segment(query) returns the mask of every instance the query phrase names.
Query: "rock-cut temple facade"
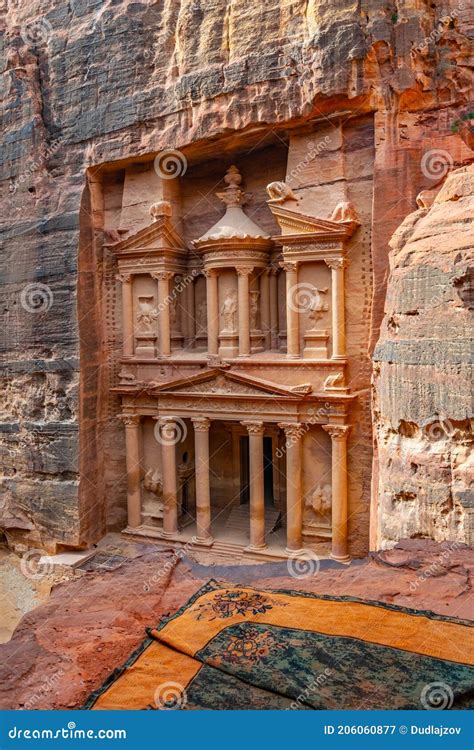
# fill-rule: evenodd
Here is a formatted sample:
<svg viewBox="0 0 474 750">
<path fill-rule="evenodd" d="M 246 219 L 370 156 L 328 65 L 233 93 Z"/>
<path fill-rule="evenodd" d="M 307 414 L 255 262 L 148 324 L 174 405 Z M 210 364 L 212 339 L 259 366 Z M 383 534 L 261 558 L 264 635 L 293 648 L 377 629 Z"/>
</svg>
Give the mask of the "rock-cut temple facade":
<svg viewBox="0 0 474 750">
<path fill-rule="evenodd" d="M 360 224 L 354 205 L 345 200 L 324 208 L 331 218 L 320 218 L 315 210 L 308 212 L 286 182 L 274 181 L 267 185 L 267 203 L 256 212 L 244 189 L 245 177 L 236 166 L 229 166 L 217 194 L 221 216 L 213 226 L 186 242 L 181 231 L 187 217 L 179 214 L 178 186 L 162 179 L 162 198 L 150 205 L 150 221 L 136 231 L 117 232 L 107 248 L 113 259 L 121 316 L 122 350 L 119 355 L 118 382 L 112 384 L 124 435 L 127 503 L 126 532 L 165 540 L 176 545 L 190 544 L 224 554 L 276 559 L 308 550 L 325 552 L 341 562 L 351 559 L 348 541 L 348 452 L 351 448 L 354 395 L 346 380 L 349 358 L 346 341 L 347 246 Z M 265 211 L 274 233 L 259 225 L 253 215 Z"/>
</svg>

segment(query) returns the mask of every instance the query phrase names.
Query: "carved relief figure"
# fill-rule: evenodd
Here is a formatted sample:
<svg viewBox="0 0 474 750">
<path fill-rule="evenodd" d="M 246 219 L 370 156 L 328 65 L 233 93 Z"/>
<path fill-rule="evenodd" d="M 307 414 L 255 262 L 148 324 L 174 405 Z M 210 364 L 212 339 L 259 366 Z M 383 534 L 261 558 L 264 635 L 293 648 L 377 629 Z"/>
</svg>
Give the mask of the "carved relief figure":
<svg viewBox="0 0 474 750">
<path fill-rule="evenodd" d="M 175 294 L 172 294 L 169 302 L 170 312 L 170 324 L 171 332 L 175 333 L 179 332 L 179 324 L 177 310 L 177 298 Z"/>
<path fill-rule="evenodd" d="M 152 324 L 158 317 L 158 312 L 153 305 L 154 301 L 153 295 L 143 295 L 138 297 L 139 308 L 137 314 L 137 320 L 143 330 L 148 331 L 151 329 Z"/>
<path fill-rule="evenodd" d="M 327 294 L 329 288 L 318 289 L 315 287 L 313 287 L 312 296 L 308 303 L 308 307 L 309 317 L 311 321 L 315 324 L 323 316 L 324 312 L 328 311 L 328 305 L 322 300 L 321 294 Z"/>
<path fill-rule="evenodd" d="M 235 290 L 232 289 L 228 291 L 220 310 L 224 323 L 223 332 L 228 332 L 233 333 L 235 330 L 237 307 L 237 299 Z"/>
<path fill-rule="evenodd" d="M 156 469 L 150 468 L 147 471 L 142 481 L 143 490 L 149 493 L 153 496 L 153 515 L 158 518 L 162 517 L 164 509 L 163 494 L 163 485 L 161 473 Z"/>
<path fill-rule="evenodd" d="M 331 491 L 331 487 L 327 484 L 322 487 L 318 485 L 310 496 L 305 501 L 305 507 L 314 515 L 320 516 L 325 515 L 330 511 L 332 503 Z"/>
<path fill-rule="evenodd" d="M 207 308 L 206 301 L 202 300 L 196 307 L 196 326 L 198 334 L 202 334 L 206 332 L 207 324 Z"/>
<path fill-rule="evenodd" d="M 267 185 L 266 189 L 271 201 L 274 203 L 283 203 L 288 200 L 292 200 L 296 201 L 299 200 L 287 183 L 280 181 L 275 181 Z"/>
<path fill-rule="evenodd" d="M 258 322 L 259 300 L 260 292 L 256 291 L 251 291 L 249 296 L 250 296 L 249 312 L 250 314 L 250 327 L 252 331 L 258 328 Z"/>
</svg>

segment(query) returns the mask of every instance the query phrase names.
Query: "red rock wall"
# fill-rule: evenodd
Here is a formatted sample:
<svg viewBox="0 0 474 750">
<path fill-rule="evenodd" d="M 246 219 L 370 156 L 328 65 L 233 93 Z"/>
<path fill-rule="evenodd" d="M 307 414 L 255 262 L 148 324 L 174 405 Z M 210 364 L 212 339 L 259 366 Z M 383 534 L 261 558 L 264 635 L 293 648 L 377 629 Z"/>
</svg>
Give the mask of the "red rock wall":
<svg viewBox="0 0 474 750">
<path fill-rule="evenodd" d="M 430 208 L 421 208 L 407 217 L 391 241 L 391 266 L 385 312 L 380 338 L 374 353 L 374 418 L 379 452 L 378 511 L 378 539 L 381 546 L 389 546 L 402 537 L 417 537 L 473 543 L 473 534 L 472 397 L 472 341 L 474 298 L 472 294 L 474 237 L 474 165 L 451 172 Z"/>
<path fill-rule="evenodd" d="M 3 0 L 1 90 L 3 100 L 2 123 L 5 134 L 0 151 L 0 189 L 2 210 L 3 350 L 6 367 L 3 428 L 3 490 L 0 502 L 0 527 L 24 530 L 34 538 L 77 544 L 97 539 L 105 528 L 105 511 L 94 492 L 101 477 L 101 428 L 93 420 L 106 385 L 100 354 L 108 344 L 93 311 L 98 286 L 93 278 L 101 272 L 102 235 L 101 194 L 94 181 L 94 166 L 114 162 L 114 168 L 168 147 L 212 152 L 227 145 L 231 154 L 233 132 L 259 129 L 261 123 L 277 133 L 312 120 L 324 121 L 328 115 L 373 114 L 376 161 L 361 156 L 358 178 L 374 171 L 371 245 L 372 299 L 367 303 L 367 324 L 373 344 L 377 340 L 384 305 L 389 237 L 413 208 L 418 191 L 432 186 L 441 175 L 422 158 L 436 147 L 449 170 L 469 160 L 467 118 L 472 87 L 468 33 L 473 21 L 468 2 L 354 2 L 347 0 L 261 0 L 178 0 L 170 3 L 84 0 Z M 86 318 L 78 310 L 78 300 L 91 299 L 91 312 Z M 79 413 L 85 428 L 79 441 Z M 93 197 L 88 211 L 87 185 Z M 373 493 L 375 519 L 378 493 Z"/>
</svg>

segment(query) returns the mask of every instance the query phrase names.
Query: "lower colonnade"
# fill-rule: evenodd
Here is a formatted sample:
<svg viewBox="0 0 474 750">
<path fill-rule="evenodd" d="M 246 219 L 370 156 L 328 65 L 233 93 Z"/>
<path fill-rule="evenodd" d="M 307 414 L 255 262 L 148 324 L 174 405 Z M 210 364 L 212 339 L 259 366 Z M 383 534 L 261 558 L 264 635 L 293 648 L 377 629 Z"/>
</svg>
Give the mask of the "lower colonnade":
<svg viewBox="0 0 474 750">
<path fill-rule="evenodd" d="M 286 462 L 286 546 L 284 553 L 290 556 L 303 552 L 303 536 L 302 437 L 309 427 L 303 422 L 277 422 L 276 426 L 284 431 Z M 321 428 L 330 435 L 332 448 L 331 467 L 332 500 L 331 521 L 331 557 L 342 562 L 348 562 L 347 457 L 347 440 L 350 427 L 345 424 L 321 424 Z M 258 553 L 266 549 L 264 477 L 264 439 L 266 423 L 255 418 L 239 421 L 247 431 L 249 440 L 249 543 L 246 551 Z M 190 418 L 194 433 L 195 485 L 195 513 L 196 531 L 192 541 L 197 545 L 211 546 L 214 542 L 211 518 L 210 446 L 209 437 L 212 419 L 202 416 L 194 416 Z M 163 519 L 160 534 L 164 539 L 179 540 L 179 488 L 175 436 L 180 424 L 187 416 L 154 416 L 158 423 L 163 474 Z M 125 429 L 127 486 L 128 532 L 132 533 L 142 527 L 141 464 L 140 453 L 142 414 L 121 414 Z"/>
</svg>

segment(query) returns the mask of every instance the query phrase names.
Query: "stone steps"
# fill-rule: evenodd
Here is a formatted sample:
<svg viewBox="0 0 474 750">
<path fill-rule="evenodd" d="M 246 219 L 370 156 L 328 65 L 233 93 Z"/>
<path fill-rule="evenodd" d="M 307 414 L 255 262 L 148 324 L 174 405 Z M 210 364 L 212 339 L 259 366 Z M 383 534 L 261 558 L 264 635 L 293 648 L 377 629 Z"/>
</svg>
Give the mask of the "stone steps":
<svg viewBox="0 0 474 750">
<path fill-rule="evenodd" d="M 236 506 L 230 513 L 225 523 L 225 533 L 229 532 L 248 536 L 250 532 L 250 509 L 248 504 Z M 266 507 L 265 510 L 265 528 L 267 534 L 271 533 L 275 526 L 279 517 L 279 511 L 273 508 Z"/>
</svg>

